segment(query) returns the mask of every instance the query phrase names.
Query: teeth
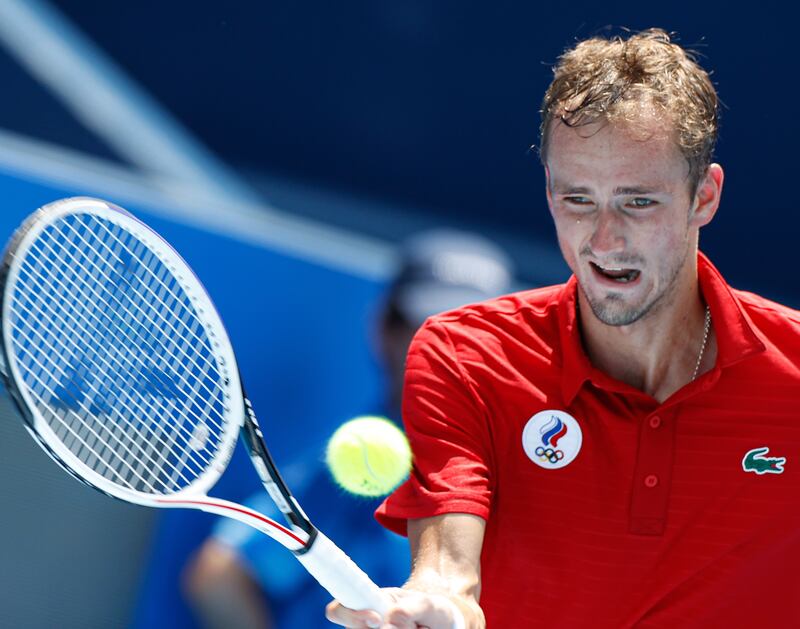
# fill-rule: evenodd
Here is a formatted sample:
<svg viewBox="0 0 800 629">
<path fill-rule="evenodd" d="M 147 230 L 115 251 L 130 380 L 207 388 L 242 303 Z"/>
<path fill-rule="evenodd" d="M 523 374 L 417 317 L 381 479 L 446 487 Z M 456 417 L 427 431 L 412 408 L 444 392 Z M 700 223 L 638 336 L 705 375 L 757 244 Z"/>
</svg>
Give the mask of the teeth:
<svg viewBox="0 0 800 629">
<path fill-rule="evenodd" d="M 621 283 L 628 283 L 638 278 L 640 270 L 621 267 L 604 267 L 595 263 L 591 264 L 602 274 Z"/>
</svg>

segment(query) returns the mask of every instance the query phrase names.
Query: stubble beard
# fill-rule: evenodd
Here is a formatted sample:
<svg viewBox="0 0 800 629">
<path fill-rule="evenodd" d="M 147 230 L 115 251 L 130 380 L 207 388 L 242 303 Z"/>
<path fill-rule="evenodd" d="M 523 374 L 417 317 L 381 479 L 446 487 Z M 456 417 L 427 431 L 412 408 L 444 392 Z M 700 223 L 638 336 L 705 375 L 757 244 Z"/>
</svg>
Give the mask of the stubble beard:
<svg viewBox="0 0 800 629">
<path fill-rule="evenodd" d="M 601 299 L 594 299 L 579 285 L 581 292 L 596 318 L 603 323 L 610 326 L 617 327 L 630 325 L 645 317 L 660 305 L 668 303 L 674 292 L 674 288 L 685 264 L 689 251 L 689 240 L 687 239 L 685 245 L 684 255 L 668 273 L 666 281 L 662 284 L 665 288 L 656 295 L 642 304 L 626 305 L 624 293 L 609 292 Z"/>
</svg>

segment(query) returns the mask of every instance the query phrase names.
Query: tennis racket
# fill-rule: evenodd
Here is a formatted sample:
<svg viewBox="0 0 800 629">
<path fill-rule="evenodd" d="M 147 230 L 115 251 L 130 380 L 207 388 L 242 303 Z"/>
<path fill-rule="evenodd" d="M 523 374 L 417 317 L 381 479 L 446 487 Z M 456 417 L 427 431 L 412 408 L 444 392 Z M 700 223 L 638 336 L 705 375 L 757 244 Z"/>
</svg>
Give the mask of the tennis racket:
<svg viewBox="0 0 800 629">
<path fill-rule="evenodd" d="M 250 402 L 244 393 L 230 341 L 211 299 L 188 265 L 164 239 L 125 210 L 95 198 L 69 198 L 45 205 L 28 218 L 11 238 L 0 269 L 3 378 L 28 430 L 49 456 L 74 477 L 104 494 L 132 503 L 151 507 L 190 508 L 233 518 L 265 533 L 287 548 L 334 598 L 351 609 L 374 609 L 383 615 L 389 604 L 384 594 L 343 552 L 311 523 L 282 479 L 266 447 Z M 263 485 L 286 519 L 284 525 L 245 506 L 206 495 L 227 467 L 240 431 Z"/>
</svg>

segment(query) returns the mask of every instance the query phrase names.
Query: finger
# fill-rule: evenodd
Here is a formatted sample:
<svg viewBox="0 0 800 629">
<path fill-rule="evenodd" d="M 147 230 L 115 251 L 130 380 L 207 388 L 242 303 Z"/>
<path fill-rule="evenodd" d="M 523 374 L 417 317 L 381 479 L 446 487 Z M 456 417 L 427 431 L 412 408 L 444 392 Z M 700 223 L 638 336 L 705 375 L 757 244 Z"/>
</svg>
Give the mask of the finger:
<svg viewBox="0 0 800 629">
<path fill-rule="evenodd" d="M 373 610 L 362 610 L 358 611 L 347 608 L 343 606 L 337 601 L 332 601 L 326 607 L 326 618 L 332 623 L 353 629 L 375 629 L 381 626 L 381 616 Z"/>
</svg>

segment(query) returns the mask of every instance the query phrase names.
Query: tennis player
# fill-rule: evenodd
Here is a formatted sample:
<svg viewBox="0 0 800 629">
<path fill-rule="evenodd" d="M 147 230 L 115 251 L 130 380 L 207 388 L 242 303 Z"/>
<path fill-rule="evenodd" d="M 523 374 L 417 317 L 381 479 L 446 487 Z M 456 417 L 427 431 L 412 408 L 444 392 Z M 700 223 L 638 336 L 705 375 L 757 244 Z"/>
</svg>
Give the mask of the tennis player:
<svg viewBox="0 0 800 629">
<path fill-rule="evenodd" d="M 698 231 L 715 217 L 723 188 L 723 169 L 711 161 L 718 130 L 718 100 L 708 74 L 662 30 L 649 30 L 622 38 L 585 40 L 561 56 L 543 102 L 541 140 L 547 199 L 563 254 L 574 275 L 566 284 L 507 296 L 432 317 L 416 336 L 408 356 L 403 415 L 416 460 L 413 476 L 380 506 L 376 516 L 386 527 L 409 535 L 414 571 L 381 626 L 377 614 L 328 605 L 328 618 L 349 627 L 654 627 L 800 627 L 800 312 L 732 288 L 698 248 Z M 751 220 L 781 221 L 772 213 L 760 213 Z"/>
</svg>

